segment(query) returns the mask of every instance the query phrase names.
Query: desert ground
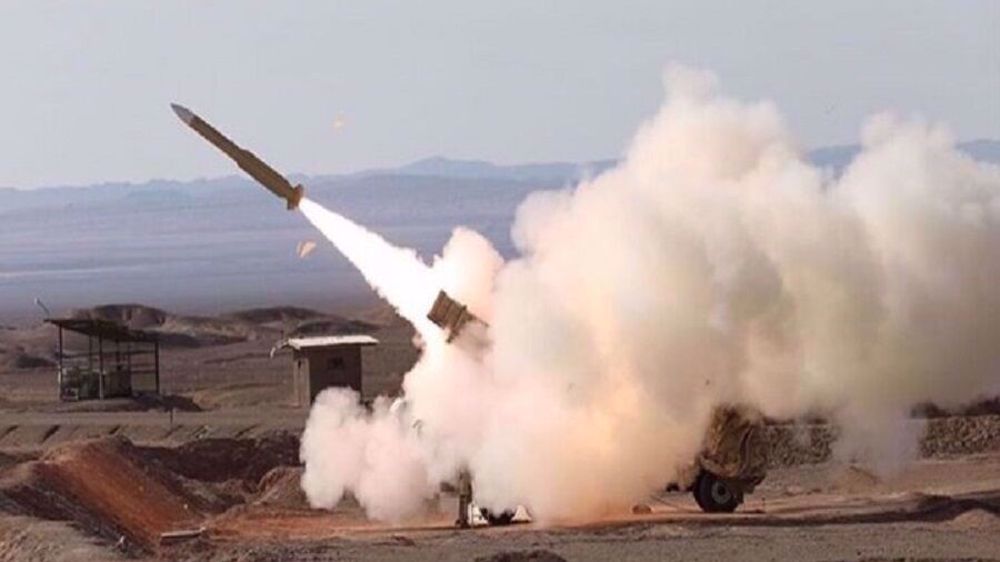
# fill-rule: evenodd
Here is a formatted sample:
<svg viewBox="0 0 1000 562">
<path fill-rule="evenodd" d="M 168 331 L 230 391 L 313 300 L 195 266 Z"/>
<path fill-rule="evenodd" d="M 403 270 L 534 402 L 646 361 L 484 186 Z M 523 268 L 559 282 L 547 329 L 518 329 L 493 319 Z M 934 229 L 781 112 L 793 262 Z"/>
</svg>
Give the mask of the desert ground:
<svg viewBox="0 0 1000 562">
<path fill-rule="evenodd" d="M 0 560 L 210 560 L 214 561 L 403 559 L 435 560 L 1000 560 L 1000 415 L 994 406 L 912 420 L 915 428 L 924 432 L 919 459 L 897 474 L 880 478 L 862 467 L 834 459 L 830 451 L 837 430 L 822 423 L 768 425 L 772 467 L 766 480 L 733 515 L 701 514 L 689 494 L 660 492 L 631 510 L 615 511 L 596 518 L 541 523 L 528 521 L 522 513 L 512 526 L 461 530 L 454 528 L 456 497 L 444 490 L 423 519 L 392 525 L 367 520 L 358 506 L 349 500 L 333 511 L 310 509 L 299 487 L 298 439 L 308 411 L 291 403 L 290 360 L 286 351 L 270 356 L 273 345 L 284 336 L 311 333 L 372 333 L 381 344 L 365 352 L 365 396 L 397 393 L 403 375 L 416 356 L 409 327 L 384 307 L 348 317 L 289 307 L 248 310 L 211 318 L 176 315 L 132 304 L 73 311 L 72 315 L 108 318 L 162 334 L 162 396 L 156 399 L 58 402 L 54 359 L 55 329 L 38 321 L 0 328 Z"/>
</svg>

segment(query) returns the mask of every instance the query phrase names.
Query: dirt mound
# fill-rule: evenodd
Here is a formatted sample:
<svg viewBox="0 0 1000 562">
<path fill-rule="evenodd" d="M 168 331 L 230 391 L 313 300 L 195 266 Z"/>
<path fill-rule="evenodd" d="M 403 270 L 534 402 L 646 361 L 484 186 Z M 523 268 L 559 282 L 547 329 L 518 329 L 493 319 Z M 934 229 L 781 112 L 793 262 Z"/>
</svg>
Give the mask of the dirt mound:
<svg viewBox="0 0 1000 562">
<path fill-rule="evenodd" d="M 240 481 L 248 491 L 256 491 L 258 484 L 267 473 L 276 467 L 298 465 L 299 437 L 283 432 L 278 432 L 261 438 L 251 439 L 205 439 L 189 442 L 175 448 L 157 447 L 142 448 L 143 456 L 147 459 L 155 460 L 165 469 L 189 479 L 205 482 L 223 482 L 233 480 Z"/>
<path fill-rule="evenodd" d="M 255 338 L 258 334 L 255 327 L 245 322 L 232 319 L 177 315 L 160 309 L 139 304 L 109 304 L 86 309 L 73 309 L 69 316 L 81 319 L 96 319 L 118 323 L 131 329 L 145 331 L 158 334 L 162 345 L 169 347 L 198 347 L 229 344 Z"/>
<path fill-rule="evenodd" d="M 56 362 L 51 359 L 22 352 L 16 352 L 9 355 L 9 359 L 13 367 L 17 369 L 25 369 L 42 368 L 54 366 Z"/>
<path fill-rule="evenodd" d="M 477 557 L 475 562 L 566 562 L 566 559 L 548 550 L 537 549 L 526 551 L 503 551 L 492 555 Z"/>
<path fill-rule="evenodd" d="M 371 333 L 379 328 L 375 325 L 359 320 L 349 320 L 341 318 L 326 318 L 328 319 L 317 320 L 301 323 L 290 331 L 288 335 L 292 337 L 324 335 L 339 335 L 348 334 Z"/>
<path fill-rule="evenodd" d="M 36 369 L 50 369 L 55 363 L 55 354 L 56 332 L 55 327 L 48 324 L 37 324 L 27 327 L 5 330 L 0 330 L 0 373 Z"/>
<path fill-rule="evenodd" d="M 360 312 L 357 317 L 362 320 L 375 325 L 383 327 L 398 326 L 410 326 L 409 322 L 401 317 L 392 306 L 380 300 L 376 305 L 369 309 Z"/>
<path fill-rule="evenodd" d="M 161 325 L 151 330 L 159 336 L 162 344 L 175 347 L 203 347 L 230 344 L 259 338 L 263 335 L 257 327 L 246 323 L 217 318 L 190 316 L 179 316 L 169 315 Z"/>
<path fill-rule="evenodd" d="M 0 561 L 8 562 L 21 561 L 74 562 L 89 560 L 106 562 L 113 560 L 128 560 L 127 555 L 119 550 L 112 550 L 109 545 L 100 544 L 69 523 L 58 521 L 46 521 L 25 517 L 0 515 Z"/>
<path fill-rule="evenodd" d="M 80 319 L 94 319 L 114 322 L 136 330 L 144 330 L 162 325 L 169 315 L 163 310 L 135 303 L 109 304 L 86 309 L 75 309 L 70 312 L 70 317 Z"/>
<path fill-rule="evenodd" d="M 91 400 L 58 402 L 46 408 L 47 411 L 55 413 L 114 412 L 138 412 L 157 411 L 164 412 L 172 410 L 189 412 L 202 410 L 193 400 L 185 396 L 169 395 L 142 394 L 134 397 L 110 398 L 102 400 Z"/>
<path fill-rule="evenodd" d="M 334 315 L 327 315 L 313 310 L 290 307 L 274 307 L 241 311 L 213 318 L 192 316 L 168 315 L 161 325 L 153 329 L 165 344 L 182 347 L 204 347 L 264 339 L 277 340 L 283 335 L 318 335 L 371 332 L 377 327 L 371 324 Z"/>
<path fill-rule="evenodd" d="M 301 479 L 303 471 L 302 467 L 282 466 L 271 470 L 262 478 L 258 486 L 260 491 L 254 503 L 260 505 L 291 508 L 308 508 L 308 502 L 301 486 Z"/>
<path fill-rule="evenodd" d="M 56 330 L 53 326 L 46 324 L 39 324 L 28 327 L 6 330 L 0 330 L 0 372 L 20 370 L 41 369 L 47 369 L 52 367 L 56 364 L 55 353 Z"/>
<path fill-rule="evenodd" d="M 132 399 L 139 407 L 143 411 L 154 410 L 169 411 L 171 410 L 189 412 L 201 411 L 201 409 L 191 398 L 183 396 L 165 394 L 161 395 L 149 394 L 143 394 Z"/>
<path fill-rule="evenodd" d="M 18 462 L 16 458 L 8 454 L 0 452 L 0 470 L 7 467 L 15 464 Z"/>
<path fill-rule="evenodd" d="M 223 315 L 223 318 L 227 318 L 231 319 L 255 324 L 282 323 L 293 323 L 328 316 L 323 313 L 310 309 L 288 306 L 281 306 L 279 307 L 267 307 L 250 309 L 237 311 Z"/>
<path fill-rule="evenodd" d="M 291 504 L 299 500 L 295 494 L 300 471 L 290 466 L 298 464 L 298 438 L 281 433 L 256 439 L 209 439 L 191 442 L 176 448 L 154 447 L 137 447 L 124 438 L 109 438 L 71 443 L 51 450 L 39 459 L 15 464 L 15 458 L 1 458 L 0 487 L 0 512 L 49 520 L 72 521 L 86 532 L 117 542 L 122 537 L 137 550 L 151 551 L 159 544 L 161 532 L 197 528 L 207 515 L 220 513 L 236 505 L 264 496 L 270 501 Z"/>
<path fill-rule="evenodd" d="M 0 510 L 19 515 L 28 515 L 44 519 L 73 521 L 86 531 L 115 541 L 124 536 L 128 542 L 143 550 L 152 550 L 159 542 L 161 532 L 196 526 L 204 515 L 197 509 L 198 498 L 189 496 L 172 480 L 171 476 L 145 464 L 137 448 L 124 439 L 104 439 L 75 443 L 54 449 L 38 460 L 21 464 L 5 470 L 0 477 Z"/>
<path fill-rule="evenodd" d="M 17 346 L 13 348 L 0 348 L 0 368 L 13 370 L 28 369 L 50 368 L 56 364 L 52 358 L 46 357 L 38 354 L 41 350 L 26 351 L 22 346 Z"/>
<path fill-rule="evenodd" d="M 963 529 L 995 529 L 1000 530 L 1000 515 L 991 512 L 984 509 L 972 509 L 961 514 L 951 521 L 951 526 Z"/>
<path fill-rule="evenodd" d="M 285 336 L 331 335 L 353 333 L 369 333 L 379 328 L 374 324 L 360 320 L 350 319 L 334 314 L 328 314 L 309 309 L 285 306 L 281 307 L 255 308 L 226 314 L 222 318 L 251 324 L 255 326 L 280 330 Z"/>
</svg>

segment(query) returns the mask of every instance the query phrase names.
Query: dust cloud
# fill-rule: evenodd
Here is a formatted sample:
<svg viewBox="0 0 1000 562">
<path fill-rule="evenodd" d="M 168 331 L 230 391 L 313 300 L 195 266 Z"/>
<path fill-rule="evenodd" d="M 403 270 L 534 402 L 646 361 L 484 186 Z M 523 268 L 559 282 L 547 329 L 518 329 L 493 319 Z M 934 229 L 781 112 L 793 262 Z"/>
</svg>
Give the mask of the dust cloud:
<svg viewBox="0 0 1000 562">
<path fill-rule="evenodd" d="M 307 199 L 301 211 L 359 268 L 371 285 L 417 327 L 423 356 L 404 380 L 405 401 L 378 400 L 370 412 L 357 405 L 357 396 L 343 390 L 324 391 L 313 408 L 303 440 L 304 488 L 313 506 L 331 508 L 349 490 L 375 518 L 393 521 L 417 515 L 445 482 L 467 467 L 473 476 L 477 503 L 494 509 L 523 504 L 539 520 L 583 518 L 624 509 L 665 484 L 696 455 L 712 409 L 722 403 L 745 403 L 774 418 L 825 415 L 843 429 L 837 452 L 888 472 L 912 456 L 917 437 L 905 422 L 912 407 L 927 400 L 948 408 L 1000 391 L 1000 169 L 958 152 L 946 128 L 918 120 L 876 115 L 862 129 L 863 150 L 840 175 L 809 164 L 774 104 L 734 100 L 719 94 L 712 74 L 675 66 L 666 72 L 666 100 L 656 115 L 640 127 L 619 166 L 566 190 L 534 193 L 520 207 L 511 233 L 520 256 L 505 263 L 482 236 L 461 228 L 431 265 Z M 488 349 L 478 354 L 452 344 L 425 317 L 438 290 L 445 289 L 488 323 Z"/>
</svg>

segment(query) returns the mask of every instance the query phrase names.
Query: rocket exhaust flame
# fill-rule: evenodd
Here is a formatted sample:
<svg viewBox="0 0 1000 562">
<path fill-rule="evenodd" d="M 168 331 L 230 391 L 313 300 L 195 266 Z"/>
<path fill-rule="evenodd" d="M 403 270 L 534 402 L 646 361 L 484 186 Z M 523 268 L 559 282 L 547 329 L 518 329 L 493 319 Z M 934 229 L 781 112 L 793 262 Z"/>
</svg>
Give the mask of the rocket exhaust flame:
<svg viewBox="0 0 1000 562">
<path fill-rule="evenodd" d="M 439 290 L 430 267 L 423 263 L 413 250 L 393 246 L 380 236 L 304 197 L 299 207 L 308 220 L 328 238 L 348 260 L 358 268 L 368 283 L 426 338 L 440 331 L 425 317 Z"/>
</svg>

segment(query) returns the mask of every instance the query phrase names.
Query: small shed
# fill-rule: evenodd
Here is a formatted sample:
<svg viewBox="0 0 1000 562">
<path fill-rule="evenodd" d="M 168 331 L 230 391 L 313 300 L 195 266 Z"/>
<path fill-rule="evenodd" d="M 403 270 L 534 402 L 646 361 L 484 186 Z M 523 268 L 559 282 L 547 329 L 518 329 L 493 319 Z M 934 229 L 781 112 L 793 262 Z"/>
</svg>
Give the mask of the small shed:
<svg viewBox="0 0 1000 562">
<path fill-rule="evenodd" d="M 293 381 L 295 401 L 299 406 L 310 405 L 322 390 L 331 387 L 351 388 L 362 394 L 362 355 L 361 351 L 363 347 L 376 345 L 379 341 L 368 335 L 340 335 L 334 336 L 304 337 L 287 339 L 281 347 L 293 349 Z"/>
<path fill-rule="evenodd" d="M 159 342 L 155 334 L 134 330 L 108 320 L 84 318 L 50 318 L 45 321 L 58 327 L 58 381 L 60 400 L 102 399 L 117 397 L 128 397 L 140 394 L 160 394 Z M 86 337 L 86 349 L 82 345 L 82 338 Z"/>
</svg>

